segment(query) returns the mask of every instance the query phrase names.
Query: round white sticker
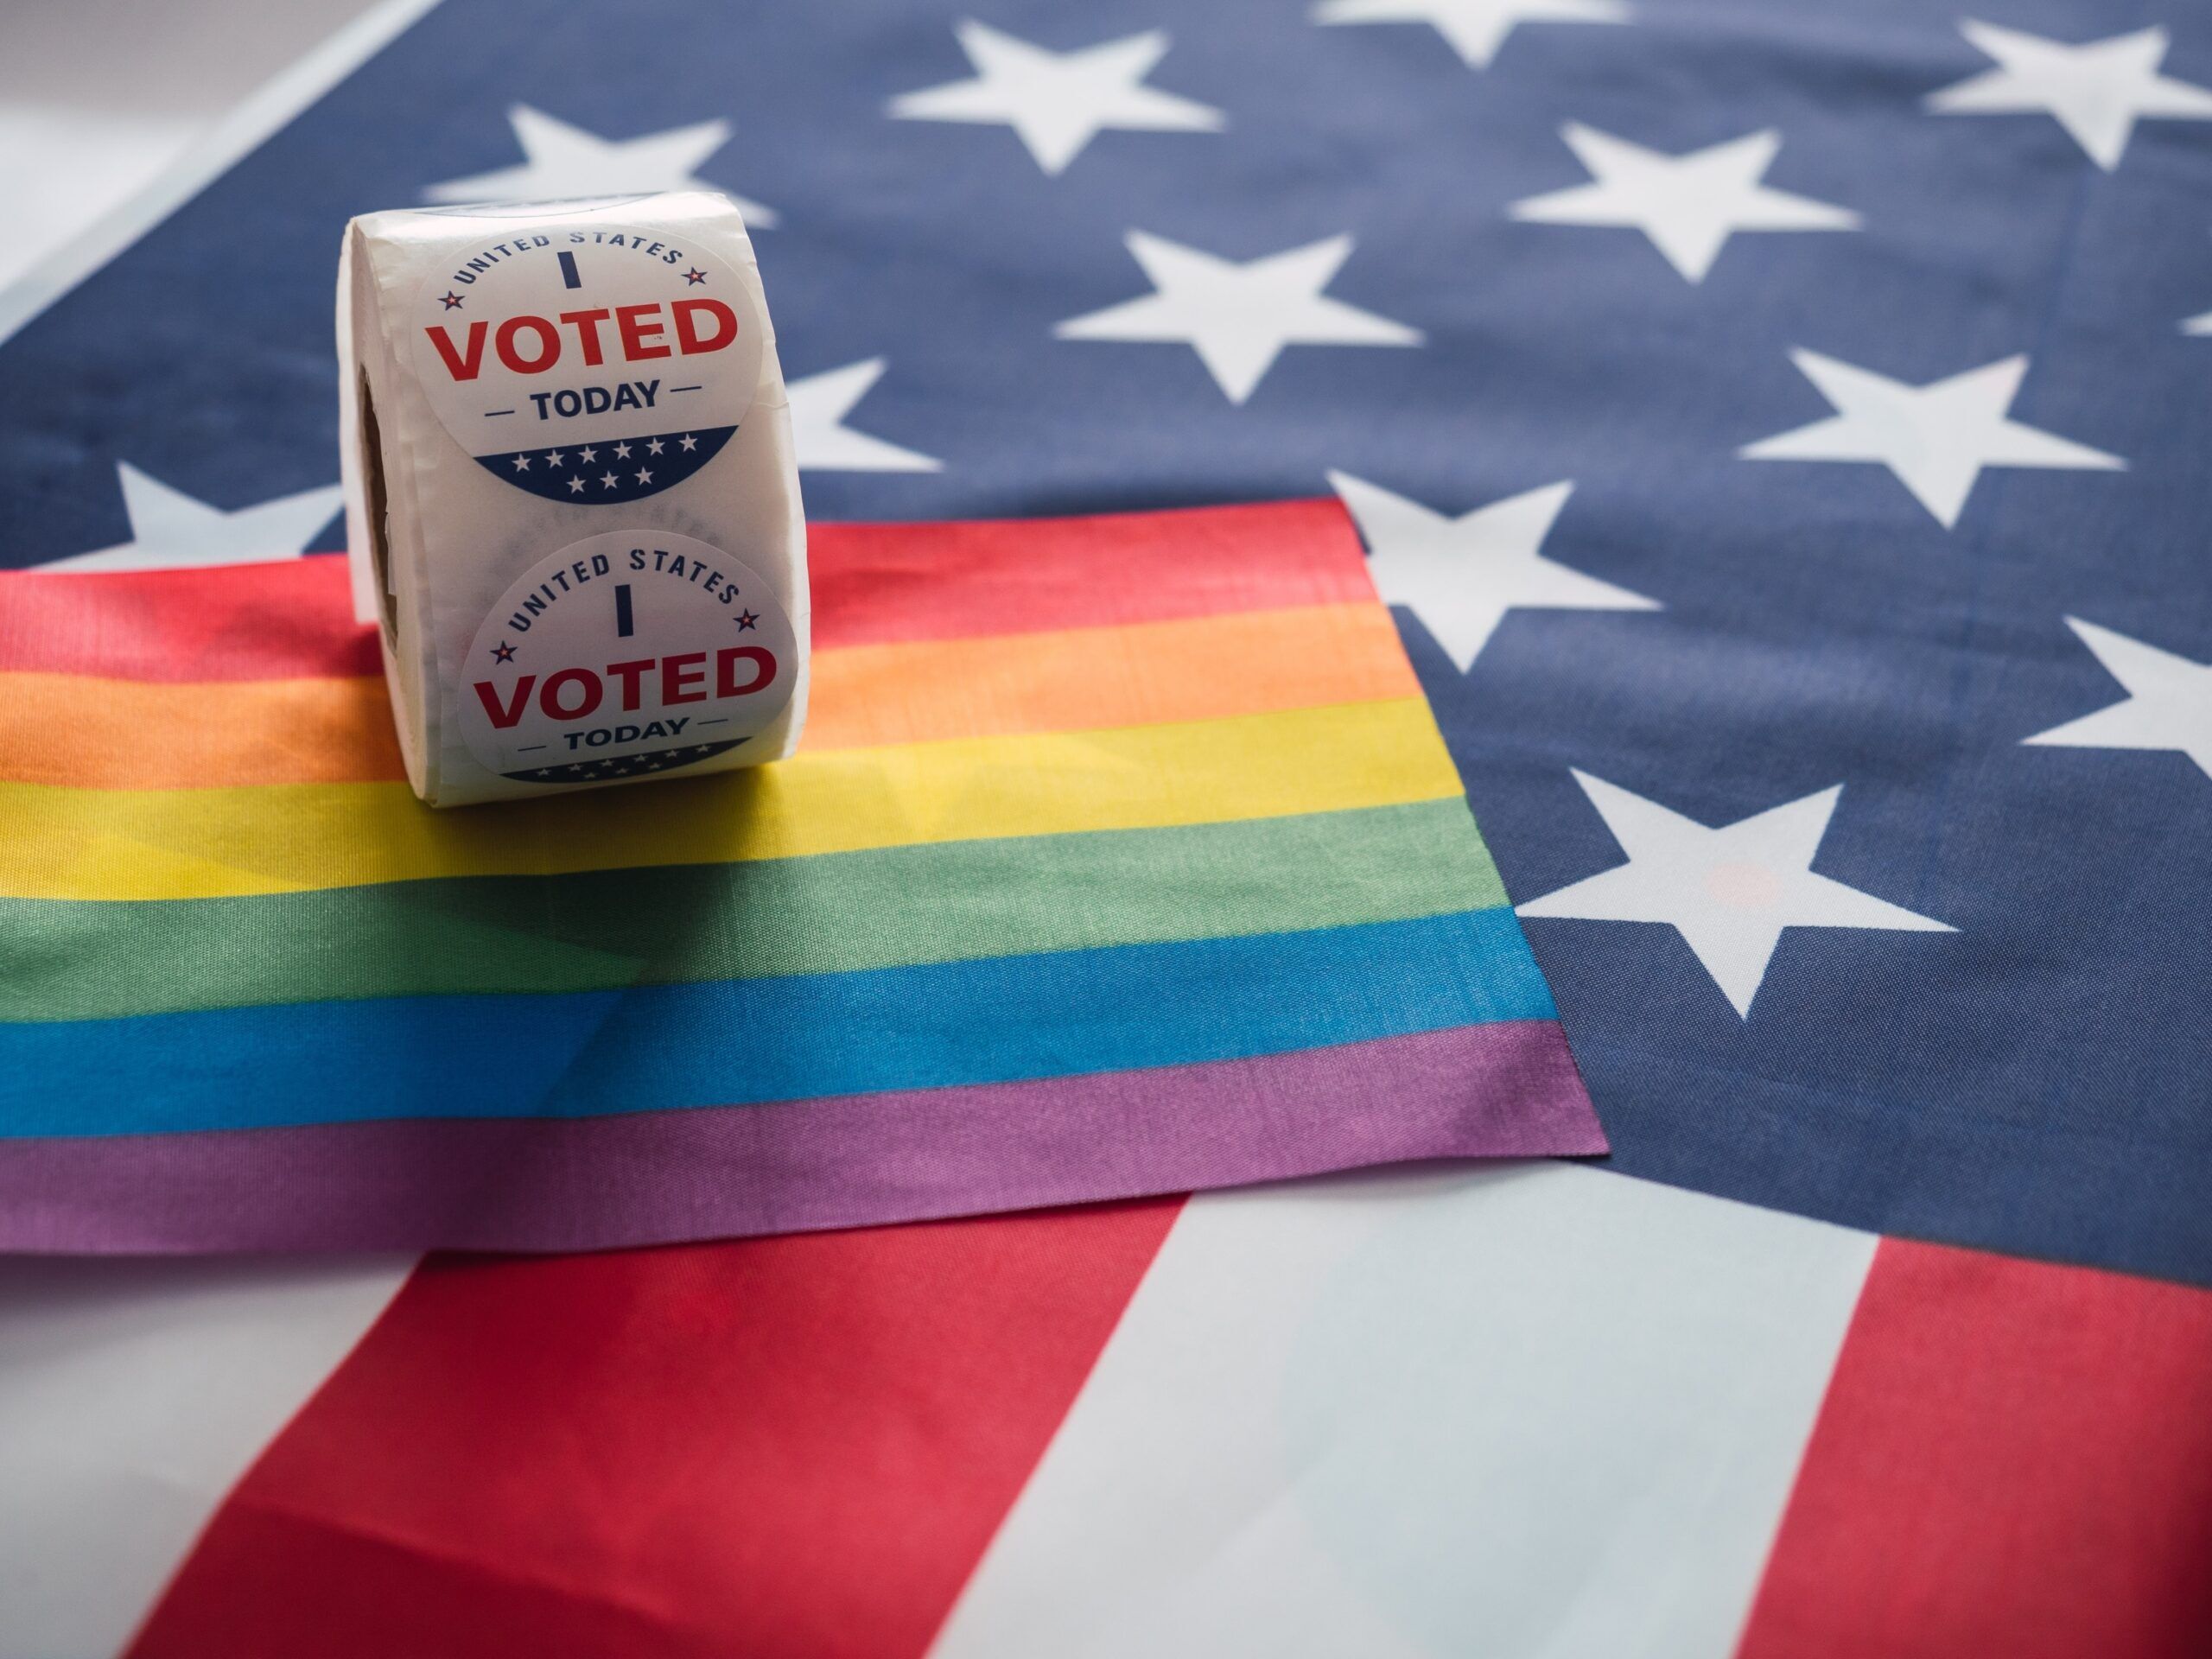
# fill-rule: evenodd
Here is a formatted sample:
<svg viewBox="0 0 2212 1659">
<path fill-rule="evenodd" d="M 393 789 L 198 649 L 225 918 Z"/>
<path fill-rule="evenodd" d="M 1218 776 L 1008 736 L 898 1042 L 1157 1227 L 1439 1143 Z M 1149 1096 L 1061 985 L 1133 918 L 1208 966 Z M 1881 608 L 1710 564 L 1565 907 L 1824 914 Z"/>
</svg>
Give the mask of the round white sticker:
<svg viewBox="0 0 2212 1659">
<path fill-rule="evenodd" d="M 706 543 L 662 531 L 613 531 L 581 541 L 537 563 L 507 589 L 480 626 L 461 675 L 461 721 L 467 748 L 486 767 L 516 781 L 552 785 L 607 781 L 695 765 L 724 753 L 766 728 L 788 703 L 799 666 L 789 616 L 763 579 L 740 561 Z"/>
<path fill-rule="evenodd" d="M 601 218 L 582 203 L 573 223 L 547 222 L 467 248 L 423 283 L 410 323 L 416 372 L 442 423 L 466 452 L 505 481 L 546 499 L 597 505 L 632 502 L 688 479 L 721 449 L 749 410 L 759 377 L 764 332 L 747 286 L 733 265 L 683 238 Z"/>
</svg>

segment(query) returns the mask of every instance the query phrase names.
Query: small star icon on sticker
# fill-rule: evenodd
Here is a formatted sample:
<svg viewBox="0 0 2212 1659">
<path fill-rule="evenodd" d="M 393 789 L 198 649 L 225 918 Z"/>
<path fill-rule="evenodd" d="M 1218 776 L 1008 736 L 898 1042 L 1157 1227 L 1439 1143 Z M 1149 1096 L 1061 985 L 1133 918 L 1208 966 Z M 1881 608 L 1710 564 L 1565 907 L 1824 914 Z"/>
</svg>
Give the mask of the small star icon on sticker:
<svg viewBox="0 0 2212 1659">
<path fill-rule="evenodd" d="M 503 642 L 493 648 L 493 654 L 497 661 L 505 664 L 512 660 L 516 653 L 514 646 L 510 643 Z"/>
<path fill-rule="evenodd" d="M 592 464 L 596 459 L 596 450 L 587 446 L 580 450 L 579 460 L 583 464 Z"/>
<path fill-rule="evenodd" d="M 450 291 L 441 296 L 441 302 L 444 308 L 448 311 L 459 308 L 462 306 L 465 297 L 455 294 Z"/>
<path fill-rule="evenodd" d="M 662 453 L 664 447 L 661 441 L 654 437 L 648 442 L 647 451 L 650 455 L 657 455 Z"/>
<path fill-rule="evenodd" d="M 556 450 L 548 453 L 546 459 L 549 465 L 557 468 L 563 464 L 564 458 L 562 452 Z"/>
<path fill-rule="evenodd" d="M 690 285 L 698 285 L 706 280 L 707 273 L 701 270 L 695 268 L 685 272 L 685 282 Z"/>
<path fill-rule="evenodd" d="M 571 477 L 569 480 L 569 487 L 572 493 L 582 493 L 586 487 L 586 480 L 579 475 Z"/>
<path fill-rule="evenodd" d="M 529 469 L 531 464 L 529 457 L 525 454 L 518 454 L 514 459 L 514 468 L 518 471 L 525 471 Z"/>
<path fill-rule="evenodd" d="M 680 446 L 682 449 L 688 452 L 696 448 L 696 439 L 690 435 L 687 434 L 680 440 Z"/>
<path fill-rule="evenodd" d="M 603 487 L 609 488 L 615 486 L 618 481 L 616 476 L 610 472 L 603 475 L 601 481 Z"/>
<path fill-rule="evenodd" d="M 617 458 L 623 459 L 630 458 L 630 447 L 625 442 L 618 442 L 613 448 L 613 453 Z"/>
<path fill-rule="evenodd" d="M 640 469 L 637 474 L 637 480 L 639 485 L 646 485 L 651 483 L 652 480 L 652 475 L 649 470 Z"/>
<path fill-rule="evenodd" d="M 748 609 L 743 612 L 735 619 L 737 626 L 741 631 L 753 630 L 757 624 L 758 615 Z"/>
</svg>

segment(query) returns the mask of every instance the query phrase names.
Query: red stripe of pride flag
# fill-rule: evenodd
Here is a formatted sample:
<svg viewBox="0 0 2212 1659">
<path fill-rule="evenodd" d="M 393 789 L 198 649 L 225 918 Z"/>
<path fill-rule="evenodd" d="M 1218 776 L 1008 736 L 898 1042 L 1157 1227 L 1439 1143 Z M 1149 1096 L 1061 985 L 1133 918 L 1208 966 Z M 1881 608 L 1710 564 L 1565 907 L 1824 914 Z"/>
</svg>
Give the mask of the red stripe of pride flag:
<svg viewBox="0 0 2212 1659">
<path fill-rule="evenodd" d="M 1106 626 L 1376 600 L 1350 520 L 1333 499 L 1115 517 L 934 524 L 823 524 L 810 529 L 815 644 L 821 648 Z M 0 670 L 175 682 L 364 676 L 381 672 L 373 632 L 353 623 L 343 559 L 313 557 L 255 567 L 250 584 L 232 568 L 93 575 L 8 573 L 0 576 Z"/>
<path fill-rule="evenodd" d="M 232 1493 L 130 1650 L 136 1658 L 480 1659 L 488 1654 L 888 1658 L 920 1655 L 1071 1403 L 1179 1211 L 1170 1199 L 1004 1217 L 550 1259 L 431 1257 L 357 1349 Z"/>
</svg>

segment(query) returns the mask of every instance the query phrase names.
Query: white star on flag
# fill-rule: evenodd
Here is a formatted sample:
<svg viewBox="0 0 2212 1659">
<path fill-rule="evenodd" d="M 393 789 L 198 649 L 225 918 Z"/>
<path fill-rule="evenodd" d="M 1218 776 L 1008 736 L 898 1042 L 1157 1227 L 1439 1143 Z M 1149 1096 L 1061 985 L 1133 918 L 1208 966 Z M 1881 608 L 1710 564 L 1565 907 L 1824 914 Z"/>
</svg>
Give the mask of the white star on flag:
<svg viewBox="0 0 2212 1659">
<path fill-rule="evenodd" d="M 1486 68 L 1508 35 L 1521 22 L 1622 23 L 1630 20 L 1630 9 L 1620 0 L 1322 0 L 1311 15 L 1320 24 L 1424 22 L 1433 26 L 1470 67 Z"/>
<path fill-rule="evenodd" d="M 1942 525 L 1954 527 L 1982 469 L 1994 466 L 2034 468 L 2122 470 L 2124 460 L 2006 417 L 2031 362 L 2022 354 L 1917 387 L 1804 349 L 1792 351 L 1792 360 L 1838 412 L 1834 416 L 1746 446 L 1738 453 L 1745 459 L 1878 463 L 1886 466 Z"/>
<path fill-rule="evenodd" d="M 2212 778 L 2212 666 L 2073 617 L 2067 623 L 2130 696 L 2118 702 L 2022 741 L 2030 745 L 2123 750 L 2171 750 L 2183 753 Z"/>
<path fill-rule="evenodd" d="M 1814 872 L 1809 868 L 1840 798 L 1840 785 L 1714 830 L 1609 782 L 1577 771 L 1573 773 L 1630 861 L 1516 907 L 1522 918 L 1642 922 L 1675 927 L 1741 1017 L 1747 1018 L 1784 928 L 1797 926 L 1951 932 L 1957 930 Z"/>
<path fill-rule="evenodd" d="M 118 462 L 117 472 L 132 532 L 130 542 L 47 563 L 39 568 L 51 570 L 90 571 L 181 568 L 278 561 L 298 556 L 310 539 L 342 509 L 342 490 L 334 484 L 228 511 L 209 505 L 155 479 L 126 462 Z"/>
<path fill-rule="evenodd" d="M 1124 240 L 1157 292 L 1059 323 L 1054 334 L 1070 340 L 1182 343 L 1190 345 L 1233 404 L 1245 402 L 1287 344 L 1411 346 L 1424 343 L 1420 331 L 1325 296 L 1324 290 L 1352 252 L 1353 238 L 1342 235 L 1240 264 L 1140 231 L 1132 231 Z"/>
<path fill-rule="evenodd" d="M 686 189 L 723 189 L 696 176 L 696 169 L 728 142 L 733 130 L 728 120 L 715 119 L 622 140 L 607 139 L 518 103 L 507 111 L 512 131 L 528 159 L 524 163 L 431 185 L 423 194 L 430 200 L 455 203 L 500 200 L 545 200 Z M 772 209 L 726 191 L 749 227 L 772 227 L 778 218 Z"/>
<path fill-rule="evenodd" d="M 1102 130 L 1211 132 L 1222 130 L 1226 119 L 1219 109 L 1141 84 L 1170 47 L 1167 34 L 1154 29 L 1082 49 L 1055 53 L 971 19 L 957 24 L 955 33 L 976 76 L 906 94 L 891 100 L 887 113 L 896 118 L 1010 125 L 1046 174 L 1058 175 Z"/>
<path fill-rule="evenodd" d="M 1409 607 L 1461 672 L 1468 671 L 1510 608 L 1649 611 L 1661 608 L 1656 601 L 1544 558 L 1540 547 L 1574 486 L 1559 482 L 1500 500 L 1453 518 L 1348 474 L 1331 471 L 1329 480 L 1356 520 L 1369 549 L 1369 571 L 1385 603 Z"/>
<path fill-rule="evenodd" d="M 1997 67 L 1928 95 L 1926 107 L 1941 113 L 2047 113 L 2056 120 L 2099 167 L 2109 172 L 2120 165 L 2139 118 L 2212 119 L 2212 90 L 2158 74 L 2171 41 L 2164 27 L 2152 27 L 2078 46 L 1968 19 L 1959 26 L 1970 42 L 1995 60 Z"/>
<path fill-rule="evenodd" d="M 943 467 L 940 461 L 856 430 L 844 424 L 845 417 L 886 371 L 887 359 L 878 357 L 794 380 L 787 387 L 797 461 L 801 471 L 937 472 Z"/>
<path fill-rule="evenodd" d="M 1595 181 L 1521 200 L 1509 209 L 1516 219 L 1556 225 L 1630 227 L 1642 230 L 1677 271 L 1692 283 L 1701 282 L 1731 235 L 1738 231 L 1840 231 L 1858 229 L 1860 217 L 1850 210 L 1763 186 L 1761 181 L 1781 146 L 1780 135 L 1770 129 L 1676 156 L 1649 149 L 1579 124 L 1568 124 L 1561 135 Z"/>
</svg>

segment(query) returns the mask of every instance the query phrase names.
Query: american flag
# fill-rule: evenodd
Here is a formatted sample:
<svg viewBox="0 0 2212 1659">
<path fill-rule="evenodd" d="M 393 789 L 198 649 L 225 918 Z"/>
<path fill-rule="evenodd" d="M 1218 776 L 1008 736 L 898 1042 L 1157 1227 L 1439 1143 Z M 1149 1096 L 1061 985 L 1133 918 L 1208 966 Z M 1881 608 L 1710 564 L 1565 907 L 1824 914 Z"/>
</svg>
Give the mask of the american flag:
<svg viewBox="0 0 2212 1659">
<path fill-rule="evenodd" d="M 255 119 L 257 141 L 100 262 L 46 272 L 0 311 L 0 563 L 92 570 L 289 558 L 338 546 L 330 266 L 346 217 L 387 206 L 715 187 L 742 202 L 774 312 L 812 518 L 931 522 L 1337 496 L 1357 528 L 1547 976 L 1615 1150 L 1599 1166 L 1368 1177 L 1125 1210 L 568 1262 L 272 1268 L 7 1265 L 0 1338 L 1 1653 L 388 1652 L 2187 1656 L 2212 1649 L 2212 10 L 2009 0 L 1975 17 L 1899 0 L 1258 0 L 717 8 L 450 1 L 387 7 Z"/>
</svg>

